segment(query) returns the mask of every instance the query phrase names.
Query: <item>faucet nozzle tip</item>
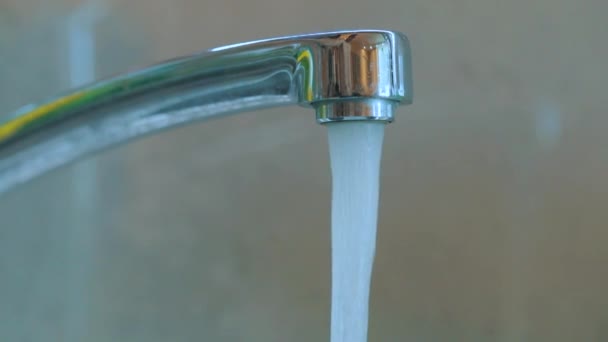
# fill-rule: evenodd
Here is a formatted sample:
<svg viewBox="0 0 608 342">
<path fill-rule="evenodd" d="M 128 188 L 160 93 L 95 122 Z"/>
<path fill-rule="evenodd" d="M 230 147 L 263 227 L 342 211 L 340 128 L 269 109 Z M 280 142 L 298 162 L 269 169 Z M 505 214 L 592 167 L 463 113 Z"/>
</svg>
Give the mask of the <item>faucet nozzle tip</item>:
<svg viewBox="0 0 608 342">
<path fill-rule="evenodd" d="M 380 99 L 367 99 L 365 100 L 335 101 L 324 102 L 315 105 L 316 111 L 317 122 L 321 124 L 336 122 L 361 121 L 378 121 L 388 123 L 394 121 L 394 110 L 399 102 Z"/>
</svg>

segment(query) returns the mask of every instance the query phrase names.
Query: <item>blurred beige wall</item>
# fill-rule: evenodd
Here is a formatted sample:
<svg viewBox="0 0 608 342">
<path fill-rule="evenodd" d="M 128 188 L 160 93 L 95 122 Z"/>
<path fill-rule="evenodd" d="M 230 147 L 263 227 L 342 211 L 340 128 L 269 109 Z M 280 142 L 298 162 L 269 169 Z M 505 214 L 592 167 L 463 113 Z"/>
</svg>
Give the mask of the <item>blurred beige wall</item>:
<svg viewBox="0 0 608 342">
<path fill-rule="evenodd" d="M 605 92 L 608 21 L 606 0 L 531 0 L 499 1 L 466 0 L 286 1 L 268 0 L 156 1 L 107 1 L 108 14 L 97 24 L 98 76 L 223 44 L 278 35 L 347 28 L 386 28 L 404 31 L 412 41 L 416 104 L 399 110 L 398 121 L 386 128 L 379 231 L 371 301 L 370 341 L 601 341 L 608 340 L 607 317 L 608 210 L 607 106 Z M 320 341 L 329 337 L 329 169 L 324 128 L 314 123 L 314 114 L 302 108 L 283 108 L 217 120 L 150 137 L 96 157 L 93 203 L 97 209 L 88 216 L 89 225 L 75 218 L 74 167 L 62 168 L 0 198 L 0 302 L 10 304 L 0 307 L 0 340 L 89 341 Z M 67 86 L 61 70 L 65 62 L 61 26 L 78 1 L 3 1 L 0 5 L 0 33 L 0 108 L 8 110 Z"/>
</svg>

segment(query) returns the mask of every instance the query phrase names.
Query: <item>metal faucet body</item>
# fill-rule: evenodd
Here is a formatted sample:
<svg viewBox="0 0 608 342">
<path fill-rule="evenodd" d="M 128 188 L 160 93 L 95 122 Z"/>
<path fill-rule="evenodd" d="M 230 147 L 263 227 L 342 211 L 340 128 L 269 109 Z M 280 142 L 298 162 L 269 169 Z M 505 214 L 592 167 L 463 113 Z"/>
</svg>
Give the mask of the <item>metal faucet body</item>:
<svg viewBox="0 0 608 342">
<path fill-rule="evenodd" d="M 412 103 L 410 53 L 407 38 L 398 32 L 374 30 L 357 30 L 301 35 L 255 41 L 216 48 L 209 51 L 173 60 L 86 86 L 38 105 L 26 106 L 0 124 L 0 193 L 50 170 L 82 157 L 140 136 L 203 119 L 268 107 L 296 104 L 315 108 L 319 124 L 359 120 L 393 121 L 395 105 Z"/>
</svg>

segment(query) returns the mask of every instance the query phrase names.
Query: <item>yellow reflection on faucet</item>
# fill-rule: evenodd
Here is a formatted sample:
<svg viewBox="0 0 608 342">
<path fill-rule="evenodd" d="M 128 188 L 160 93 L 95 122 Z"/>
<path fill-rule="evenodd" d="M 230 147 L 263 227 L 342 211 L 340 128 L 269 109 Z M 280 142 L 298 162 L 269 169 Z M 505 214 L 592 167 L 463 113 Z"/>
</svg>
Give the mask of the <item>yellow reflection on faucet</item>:
<svg viewBox="0 0 608 342">
<path fill-rule="evenodd" d="M 67 105 L 82 98 L 87 92 L 78 92 L 73 94 L 60 98 L 50 103 L 41 106 L 5 123 L 0 126 L 0 142 L 7 140 L 29 124 L 37 121 L 41 121 L 45 116 L 50 115 L 57 109 Z"/>
</svg>

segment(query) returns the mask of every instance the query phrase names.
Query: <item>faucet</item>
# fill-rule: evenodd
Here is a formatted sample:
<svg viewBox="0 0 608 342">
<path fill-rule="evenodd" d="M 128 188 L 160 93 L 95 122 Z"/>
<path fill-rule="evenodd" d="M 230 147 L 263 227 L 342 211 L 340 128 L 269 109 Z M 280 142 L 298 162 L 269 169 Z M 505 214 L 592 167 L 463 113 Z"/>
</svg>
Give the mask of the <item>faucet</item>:
<svg viewBox="0 0 608 342">
<path fill-rule="evenodd" d="M 23 107 L 0 124 L 0 194 L 41 174 L 90 154 L 147 134 L 204 119 L 263 108 L 295 104 L 315 108 L 317 122 L 323 124 L 364 120 L 392 123 L 396 105 L 412 103 L 412 86 L 409 45 L 406 37 L 399 32 L 380 30 L 353 30 L 290 36 L 235 44 L 172 60 L 76 89 L 41 104 Z"/>
</svg>

